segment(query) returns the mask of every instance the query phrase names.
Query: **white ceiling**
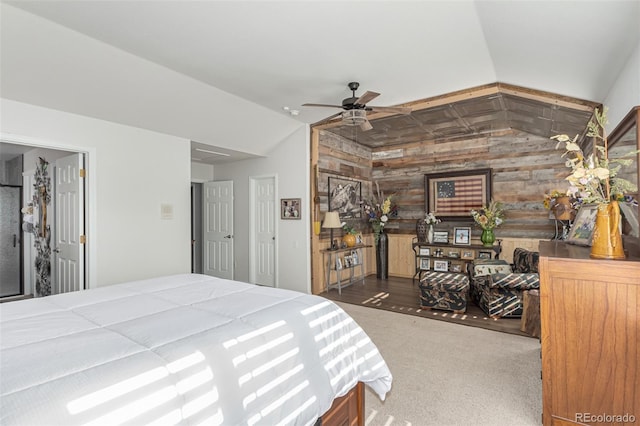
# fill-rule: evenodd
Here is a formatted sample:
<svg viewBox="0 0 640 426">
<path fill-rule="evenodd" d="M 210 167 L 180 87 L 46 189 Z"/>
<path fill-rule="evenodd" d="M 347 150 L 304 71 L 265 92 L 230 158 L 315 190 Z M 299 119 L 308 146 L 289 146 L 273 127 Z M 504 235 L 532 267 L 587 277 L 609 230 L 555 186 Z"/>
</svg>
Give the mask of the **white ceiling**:
<svg viewBox="0 0 640 426">
<path fill-rule="evenodd" d="M 312 124 L 336 112 L 332 109 L 301 107 L 305 102 L 334 104 L 351 95 L 345 84 L 351 81 L 361 82 L 359 95 L 368 90 L 382 93 L 370 105 L 396 105 L 498 81 L 601 103 L 640 38 L 640 1 L 593 0 L 589 1 L 542 0 L 538 1 L 319 1 L 7 1 L 3 2 L 37 15 L 281 114 L 288 114 L 283 107 L 300 111 L 293 119 Z"/>
</svg>

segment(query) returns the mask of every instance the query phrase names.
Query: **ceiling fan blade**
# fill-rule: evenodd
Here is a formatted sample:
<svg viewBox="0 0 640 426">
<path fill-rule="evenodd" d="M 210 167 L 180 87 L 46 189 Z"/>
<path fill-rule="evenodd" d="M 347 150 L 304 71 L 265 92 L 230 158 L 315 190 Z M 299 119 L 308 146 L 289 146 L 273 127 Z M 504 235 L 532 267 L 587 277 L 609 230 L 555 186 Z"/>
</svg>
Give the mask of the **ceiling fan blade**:
<svg viewBox="0 0 640 426">
<path fill-rule="evenodd" d="M 374 106 L 373 106 L 365 108 L 369 111 L 378 112 L 394 113 L 399 114 L 404 114 L 406 115 L 411 113 L 412 109 L 408 107 L 388 107 Z"/>
<path fill-rule="evenodd" d="M 369 102 L 380 95 L 380 94 L 375 92 L 367 91 L 357 99 L 356 104 L 363 105 L 367 104 Z"/>
<path fill-rule="evenodd" d="M 311 103 L 304 103 L 306 104 L 302 104 L 302 106 L 321 107 L 326 107 L 339 108 L 343 108 L 342 106 L 338 105 L 321 104 Z"/>
<path fill-rule="evenodd" d="M 360 124 L 360 129 L 363 131 L 367 131 L 373 129 L 373 127 L 368 120 L 367 120 Z"/>
</svg>

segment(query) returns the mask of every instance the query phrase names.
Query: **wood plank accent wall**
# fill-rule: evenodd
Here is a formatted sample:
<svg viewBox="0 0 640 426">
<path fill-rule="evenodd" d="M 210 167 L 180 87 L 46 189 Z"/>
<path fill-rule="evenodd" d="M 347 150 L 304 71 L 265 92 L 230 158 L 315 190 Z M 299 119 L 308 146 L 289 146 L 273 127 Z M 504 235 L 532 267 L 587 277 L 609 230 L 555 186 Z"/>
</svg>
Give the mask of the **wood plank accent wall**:
<svg viewBox="0 0 640 426">
<path fill-rule="evenodd" d="M 567 187 L 564 179 L 569 172 L 560 156 L 563 151 L 555 149 L 556 141 L 512 130 L 497 131 L 487 135 L 443 142 L 426 141 L 394 146 L 389 151 L 373 150 L 326 131 L 312 129 L 312 170 L 317 164 L 320 217 L 328 210 L 328 176 L 344 177 L 361 181 L 363 198 L 370 198 L 376 181 L 384 194 L 395 194 L 394 199 L 399 208 L 399 217 L 390 221 L 387 227 L 391 236 L 390 243 L 390 276 L 413 277 L 413 265 L 411 239 L 415 234 L 415 224 L 424 214 L 424 174 L 439 172 L 493 168 L 493 197 L 504 204 L 506 212 L 506 223 L 495 230 L 497 238 L 503 239 L 503 258 L 510 261 L 514 246 L 509 241 L 524 243 L 524 248 L 535 249 L 538 241 L 550 239 L 554 233 L 554 224 L 542 203 L 544 193 L 552 189 Z M 322 257 L 319 250 L 328 246 L 329 232 L 323 229 L 318 237 L 312 233 L 312 292 L 323 292 L 323 272 Z M 470 216 L 468 221 L 438 223 L 436 229 L 451 230 L 456 226 L 472 226 L 472 239 L 478 240 L 482 230 L 472 225 Z M 365 219 L 349 221 L 351 225 L 363 232 L 366 242 L 373 244 L 370 225 Z M 375 252 L 371 250 L 367 257 L 367 270 L 375 273 Z M 341 230 L 336 230 L 333 238 L 341 238 Z M 312 199 L 317 196 L 312 188 Z"/>
<path fill-rule="evenodd" d="M 321 211 L 326 211 L 328 204 L 327 176 L 340 176 L 363 181 L 363 197 L 370 198 L 374 181 L 378 183 L 383 194 L 395 194 L 394 200 L 399 206 L 399 218 L 389 222 L 387 230 L 399 233 L 415 233 L 415 221 L 424 216 L 424 175 L 430 173 L 488 168 L 493 170 L 493 198 L 503 203 L 506 211 L 506 221 L 504 225 L 496 229 L 496 237 L 532 238 L 549 239 L 554 233 L 553 223 L 542 203 L 544 193 L 552 189 L 566 187 L 565 179 L 569 170 L 560 156 L 563 151 L 555 149 L 556 141 L 511 130 L 505 130 L 485 136 L 446 142 L 428 141 L 394 146 L 389 156 L 382 150 L 373 151 L 325 131 L 319 133 L 318 161 L 320 180 L 319 190 Z M 465 221 L 440 223 L 437 228 L 451 230 L 455 226 L 471 225 L 471 218 Z M 472 236 L 479 237 L 481 230 L 473 226 Z M 367 224 L 362 223 L 363 231 L 369 232 Z"/>
</svg>

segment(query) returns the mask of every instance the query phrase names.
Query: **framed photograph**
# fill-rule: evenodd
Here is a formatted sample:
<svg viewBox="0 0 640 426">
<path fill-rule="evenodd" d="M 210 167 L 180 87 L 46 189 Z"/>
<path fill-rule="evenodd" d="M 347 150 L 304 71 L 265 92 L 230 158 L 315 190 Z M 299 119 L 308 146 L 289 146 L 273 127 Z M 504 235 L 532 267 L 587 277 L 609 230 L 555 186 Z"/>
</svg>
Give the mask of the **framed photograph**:
<svg viewBox="0 0 640 426">
<path fill-rule="evenodd" d="M 356 244 L 361 245 L 359 244 L 363 244 L 363 238 L 362 233 L 358 233 L 356 236 Z"/>
<path fill-rule="evenodd" d="M 420 261 L 420 270 L 429 270 L 430 268 L 430 259 L 428 258 L 421 258 Z"/>
<path fill-rule="evenodd" d="M 470 260 L 475 258 L 475 254 L 473 250 L 463 250 L 462 252 L 461 259 Z"/>
<path fill-rule="evenodd" d="M 357 251 L 356 250 L 352 250 L 351 253 L 352 265 L 357 265 L 360 263 Z"/>
<path fill-rule="evenodd" d="M 448 231 L 434 231 L 433 242 L 436 243 L 448 243 Z"/>
<path fill-rule="evenodd" d="M 491 199 L 491 168 L 475 170 L 428 174 L 425 175 L 425 211 L 434 213 L 440 219 L 471 219 L 470 210 L 477 210 L 488 204 Z"/>
<path fill-rule="evenodd" d="M 596 216 L 598 208 L 598 204 L 587 204 L 581 206 L 577 213 L 573 224 L 569 232 L 566 242 L 572 244 L 588 246 L 592 246 L 592 239 Z"/>
<path fill-rule="evenodd" d="M 479 259 L 491 259 L 492 257 L 492 252 L 490 251 L 479 251 L 478 256 Z"/>
<path fill-rule="evenodd" d="M 419 255 L 422 256 L 429 256 L 430 254 L 430 248 L 428 247 L 420 247 L 419 251 Z"/>
<path fill-rule="evenodd" d="M 328 177 L 328 197 L 329 211 L 338 211 L 341 219 L 357 218 L 361 218 L 362 182 L 355 180 L 348 179 L 340 177 Z"/>
<path fill-rule="evenodd" d="M 460 264 L 452 264 L 451 267 L 451 272 L 458 272 L 458 273 L 462 271 L 462 265 Z"/>
<path fill-rule="evenodd" d="M 447 255 L 447 257 L 454 258 L 460 258 L 460 253 L 457 251 L 449 251 Z"/>
<path fill-rule="evenodd" d="M 350 255 L 345 255 L 344 258 L 344 268 L 350 268 L 352 265 L 352 259 Z"/>
<path fill-rule="evenodd" d="M 344 268 L 343 267 L 342 260 L 338 257 L 336 257 L 336 270 L 340 270 Z"/>
<path fill-rule="evenodd" d="M 444 272 L 448 271 L 448 266 L 449 262 L 448 261 L 440 260 L 435 260 L 433 270 L 435 271 L 439 271 Z"/>
<path fill-rule="evenodd" d="M 281 199 L 281 219 L 301 219 L 301 198 L 294 198 L 292 199 Z"/>
<path fill-rule="evenodd" d="M 471 245 L 471 227 L 454 227 L 454 240 L 453 245 Z"/>
</svg>

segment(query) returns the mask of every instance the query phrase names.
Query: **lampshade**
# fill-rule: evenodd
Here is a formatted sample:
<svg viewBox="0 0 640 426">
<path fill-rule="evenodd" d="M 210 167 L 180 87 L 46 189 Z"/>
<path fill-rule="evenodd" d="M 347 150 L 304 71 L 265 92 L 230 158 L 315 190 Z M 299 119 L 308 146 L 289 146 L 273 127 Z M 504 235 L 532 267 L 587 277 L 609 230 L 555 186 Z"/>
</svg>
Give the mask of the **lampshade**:
<svg viewBox="0 0 640 426">
<path fill-rule="evenodd" d="M 325 214 L 324 220 L 322 226 L 324 228 L 341 228 L 342 226 L 339 216 L 339 213 L 336 211 L 330 211 Z"/>
<path fill-rule="evenodd" d="M 342 119 L 343 123 L 350 126 L 354 126 L 359 125 L 367 121 L 366 115 L 366 111 L 363 109 L 354 109 L 350 110 L 347 110 L 342 113 Z"/>
</svg>

